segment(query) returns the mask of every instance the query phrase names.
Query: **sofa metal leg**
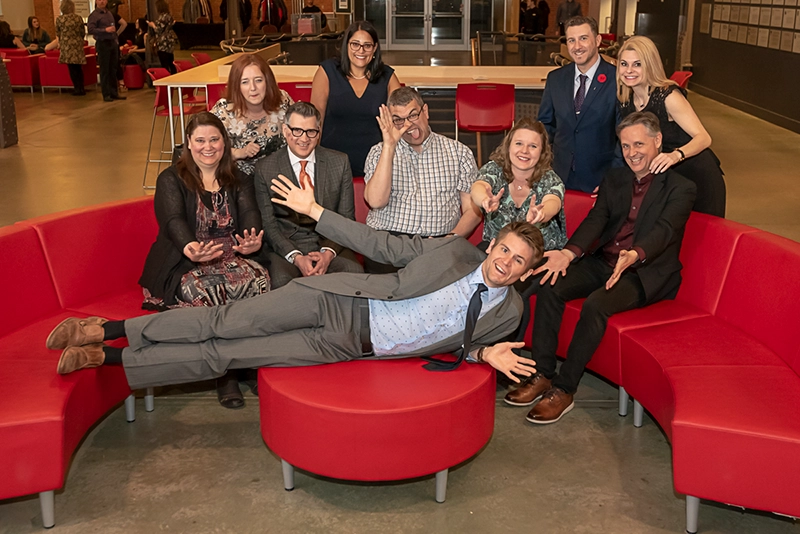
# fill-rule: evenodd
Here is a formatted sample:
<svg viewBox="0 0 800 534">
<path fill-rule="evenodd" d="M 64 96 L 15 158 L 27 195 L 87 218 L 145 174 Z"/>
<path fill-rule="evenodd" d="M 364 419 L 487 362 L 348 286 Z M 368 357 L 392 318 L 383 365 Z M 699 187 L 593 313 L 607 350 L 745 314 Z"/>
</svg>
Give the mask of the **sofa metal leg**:
<svg viewBox="0 0 800 534">
<path fill-rule="evenodd" d="M 625 389 L 620 386 L 619 389 L 619 412 L 618 412 L 620 416 L 627 416 L 628 412 L 628 406 L 629 396 Z"/>
<path fill-rule="evenodd" d="M 436 500 L 439 504 L 445 502 L 448 476 L 449 469 L 444 469 L 444 470 L 437 472 L 435 476 L 436 488 Z"/>
<path fill-rule="evenodd" d="M 283 473 L 284 485 L 286 491 L 292 491 L 294 488 L 294 470 L 293 466 L 284 460 L 281 460 Z"/>
<path fill-rule="evenodd" d="M 54 497 L 54 490 L 41 492 L 39 494 L 43 526 L 48 529 L 53 527 L 55 524 Z"/>
<path fill-rule="evenodd" d="M 643 406 L 638 401 L 634 399 L 633 406 L 633 414 L 634 420 L 633 422 L 634 426 L 638 428 L 642 426 L 643 422 Z"/>
<path fill-rule="evenodd" d="M 130 394 L 125 400 L 125 409 L 126 419 L 129 423 L 135 421 L 135 398 L 133 394 Z"/>
<path fill-rule="evenodd" d="M 694 496 L 686 495 L 686 530 L 688 534 L 696 534 L 698 527 L 699 507 L 700 499 Z"/>
<path fill-rule="evenodd" d="M 146 391 L 144 399 L 145 403 L 145 409 L 148 413 L 154 411 L 154 388 L 150 387 L 146 389 Z"/>
</svg>

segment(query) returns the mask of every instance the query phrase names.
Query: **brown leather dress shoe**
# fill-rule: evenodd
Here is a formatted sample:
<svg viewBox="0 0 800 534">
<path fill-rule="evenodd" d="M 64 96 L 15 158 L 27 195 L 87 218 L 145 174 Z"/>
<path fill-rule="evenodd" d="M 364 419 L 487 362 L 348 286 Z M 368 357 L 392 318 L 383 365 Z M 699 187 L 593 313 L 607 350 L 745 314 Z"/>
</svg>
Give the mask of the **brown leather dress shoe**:
<svg viewBox="0 0 800 534">
<path fill-rule="evenodd" d="M 102 325 L 109 320 L 99 317 L 89 317 L 84 319 L 76 318 L 68 318 L 61 322 L 49 335 L 46 341 L 46 348 L 52 350 L 61 350 L 73 346 L 80 346 L 93 343 L 100 343 L 103 341 L 104 333 Z"/>
<path fill-rule="evenodd" d="M 105 357 L 102 343 L 95 343 L 77 347 L 69 347 L 64 350 L 59 360 L 57 370 L 58 374 L 67 374 L 80 369 L 97 367 L 103 364 Z"/>
<path fill-rule="evenodd" d="M 552 388 L 543 393 L 543 396 L 539 403 L 530 411 L 526 419 L 530 422 L 537 424 L 548 424 L 557 422 L 562 416 L 570 411 L 574 408 L 574 395 L 565 392 L 558 388 Z"/>
<path fill-rule="evenodd" d="M 541 398 L 543 393 L 552 387 L 551 381 L 545 377 L 541 373 L 537 373 L 526 382 L 515 390 L 508 393 L 504 398 L 504 402 L 513 406 L 528 406 L 534 403 Z"/>
</svg>

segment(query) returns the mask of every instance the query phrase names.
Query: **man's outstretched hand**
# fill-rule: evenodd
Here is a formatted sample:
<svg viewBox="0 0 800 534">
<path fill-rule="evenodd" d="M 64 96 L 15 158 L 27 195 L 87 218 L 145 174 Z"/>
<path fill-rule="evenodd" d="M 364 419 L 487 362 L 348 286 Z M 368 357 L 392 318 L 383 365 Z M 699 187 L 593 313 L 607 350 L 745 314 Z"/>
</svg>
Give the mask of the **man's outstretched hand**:
<svg viewBox="0 0 800 534">
<path fill-rule="evenodd" d="M 271 189 L 283 198 L 272 197 L 272 202 L 286 206 L 298 213 L 306 215 L 317 221 L 325 209 L 315 201 L 313 187 L 303 188 L 296 185 L 283 175 L 279 174 L 278 177 L 272 180 Z"/>
<path fill-rule="evenodd" d="M 510 379 L 516 383 L 521 381 L 516 375 L 527 377 L 531 376 L 536 373 L 535 362 L 527 358 L 518 356 L 512 352 L 512 349 L 524 347 L 524 342 L 504 342 L 484 348 L 483 360 L 499 371 L 503 373 Z"/>
</svg>

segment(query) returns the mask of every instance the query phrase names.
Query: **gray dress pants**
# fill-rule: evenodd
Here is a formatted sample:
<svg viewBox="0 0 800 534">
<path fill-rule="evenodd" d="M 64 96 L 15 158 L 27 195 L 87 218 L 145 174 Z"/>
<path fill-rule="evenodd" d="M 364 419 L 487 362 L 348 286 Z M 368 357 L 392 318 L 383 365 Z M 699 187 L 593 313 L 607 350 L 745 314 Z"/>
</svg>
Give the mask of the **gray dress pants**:
<svg viewBox="0 0 800 534">
<path fill-rule="evenodd" d="M 186 308 L 125 320 L 125 331 L 130 346 L 123 350 L 122 362 L 131 389 L 206 380 L 224 375 L 227 369 L 245 368 L 303 366 L 345 361 L 360 357 L 362 348 L 360 339 L 361 309 L 352 297 L 326 293 L 292 282 L 284 287 L 252 298 L 233 302 L 225 306 Z"/>
</svg>

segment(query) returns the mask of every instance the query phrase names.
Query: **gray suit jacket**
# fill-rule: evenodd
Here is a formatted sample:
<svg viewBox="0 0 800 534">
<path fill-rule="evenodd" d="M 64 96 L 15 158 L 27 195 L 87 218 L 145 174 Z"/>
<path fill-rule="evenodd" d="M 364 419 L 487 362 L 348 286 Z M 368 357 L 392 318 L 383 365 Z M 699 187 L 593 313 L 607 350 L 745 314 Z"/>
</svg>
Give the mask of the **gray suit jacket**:
<svg viewBox="0 0 800 534">
<path fill-rule="evenodd" d="M 321 237 L 317 230 L 315 221 L 284 206 L 273 203 L 270 199 L 277 195 L 270 189 L 272 180 L 280 173 L 299 185 L 298 178 L 292 169 L 287 146 L 259 161 L 256 166 L 254 178 L 256 197 L 262 216 L 262 223 L 267 243 L 274 252 L 281 256 L 285 256 L 293 250 L 299 250 L 304 254 L 325 247 L 331 248 L 339 255 L 343 247 L 335 241 Z M 316 150 L 315 185 L 315 199 L 323 207 L 351 220 L 355 219 L 354 197 L 351 171 L 347 155 L 318 146 Z"/>
<path fill-rule="evenodd" d="M 293 282 L 328 293 L 379 300 L 398 300 L 414 298 L 434 292 L 462 278 L 479 267 L 487 256 L 462 237 L 431 238 L 395 236 L 383 231 L 378 231 L 325 210 L 317 225 L 317 232 L 376 261 L 402 267 L 396 274 L 329 273 L 324 276 L 298 278 Z M 473 347 L 491 345 L 511 334 L 518 326 L 522 312 L 522 299 L 513 287 L 509 287 L 506 299 L 478 321 L 473 336 Z M 405 355 L 428 355 L 455 351 L 461 348 L 464 334 L 457 334 L 423 350 Z"/>
</svg>

